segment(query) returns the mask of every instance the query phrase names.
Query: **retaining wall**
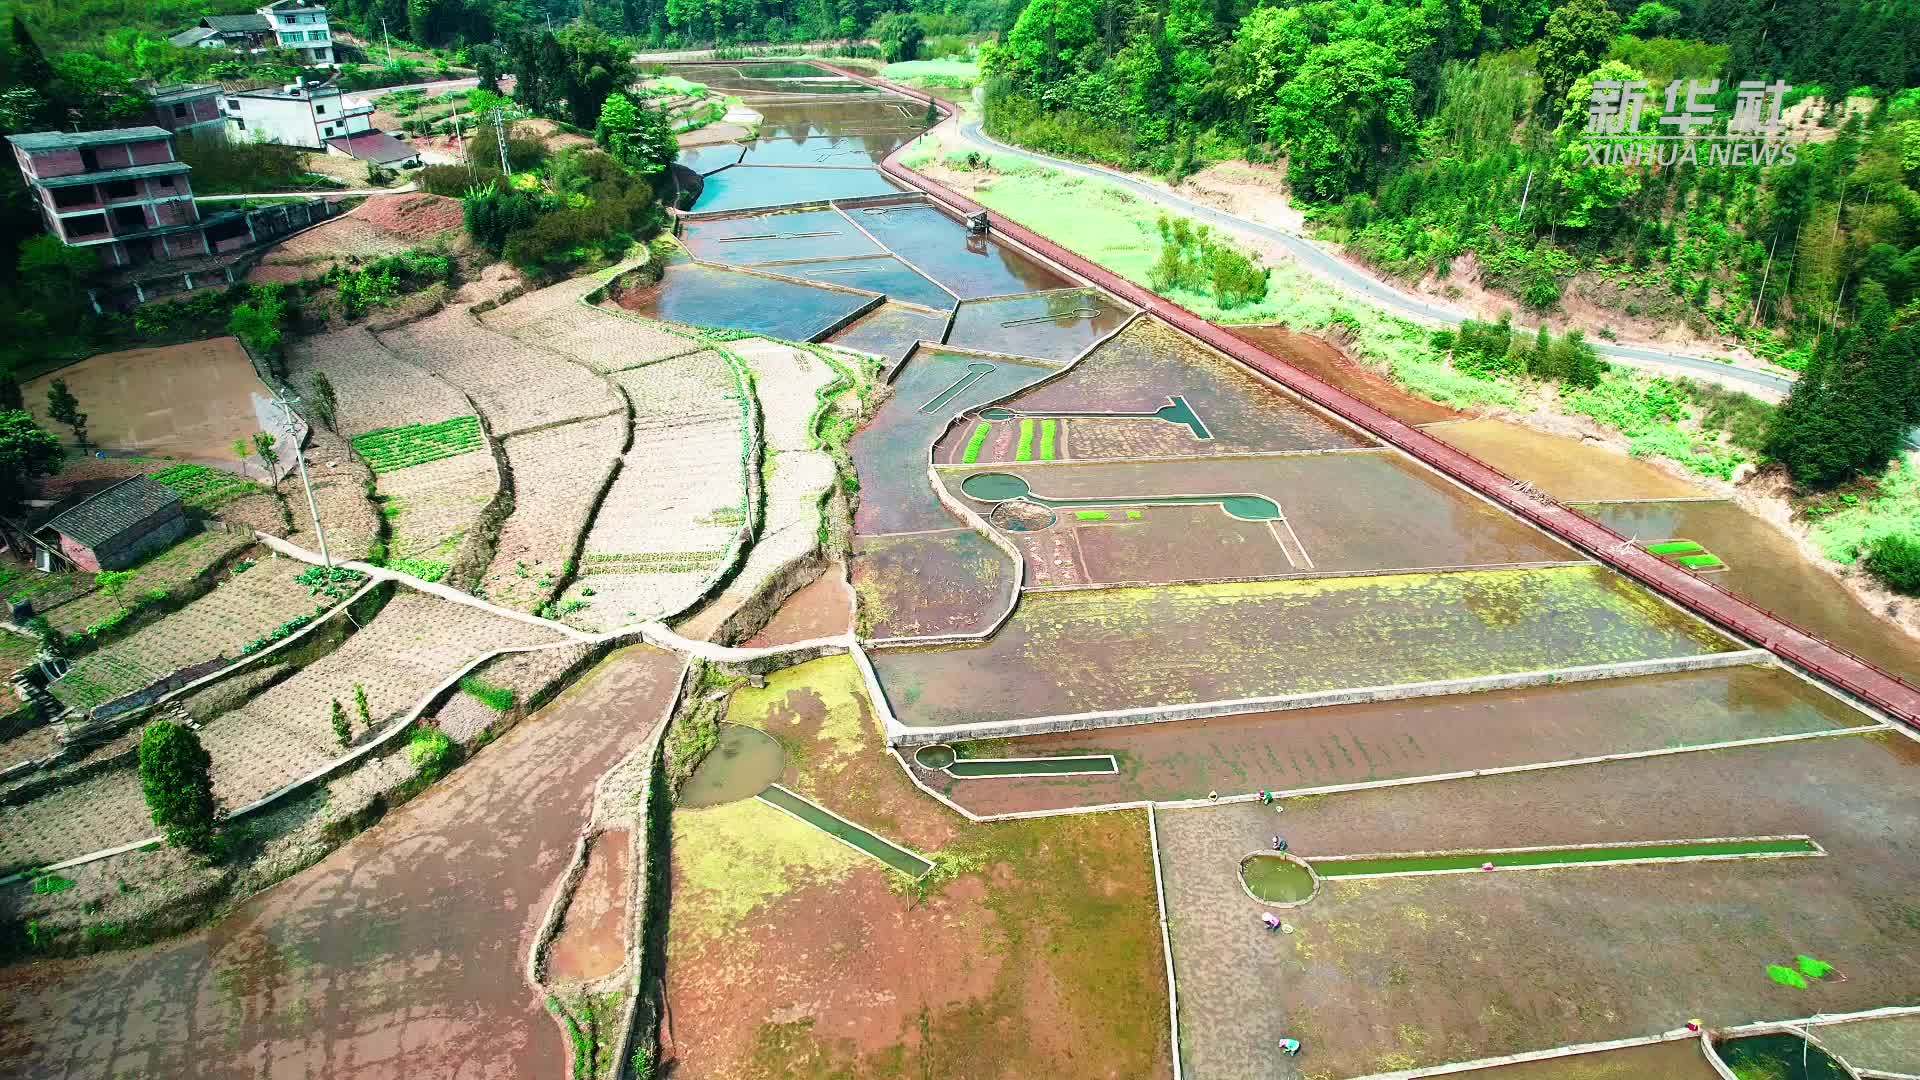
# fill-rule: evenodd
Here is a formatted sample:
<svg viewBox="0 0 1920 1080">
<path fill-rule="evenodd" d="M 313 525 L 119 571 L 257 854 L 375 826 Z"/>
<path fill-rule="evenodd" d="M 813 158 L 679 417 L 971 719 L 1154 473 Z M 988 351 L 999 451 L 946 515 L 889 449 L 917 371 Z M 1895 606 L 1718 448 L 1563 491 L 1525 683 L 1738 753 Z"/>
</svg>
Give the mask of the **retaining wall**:
<svg viewBox="0 0 1920 1080">
<path fill-rule="evenodd" d="M 1532 490 L 1477 458 L 1255 348 L 1190 311 L 1147 290 L 898 163 L 909 142 L 889 155 L 879 168 L 889 176 L 925 192 L 960 214 L 985 213 L 995 231 L 1106 289 L 1269 378 L 1308 401 L 1365 430 L 1690 611 L 1770 651 L 1913 727 L 1920 730 L 1920 688 L 1867 661 L 1708 581 L 1644 551 L 1613 530 Z M 954 108 L 924 93 L 855 72 L 824 65 L 846 76 L 920 102 L 930 102 L 948 119 Z"/>
</svg>

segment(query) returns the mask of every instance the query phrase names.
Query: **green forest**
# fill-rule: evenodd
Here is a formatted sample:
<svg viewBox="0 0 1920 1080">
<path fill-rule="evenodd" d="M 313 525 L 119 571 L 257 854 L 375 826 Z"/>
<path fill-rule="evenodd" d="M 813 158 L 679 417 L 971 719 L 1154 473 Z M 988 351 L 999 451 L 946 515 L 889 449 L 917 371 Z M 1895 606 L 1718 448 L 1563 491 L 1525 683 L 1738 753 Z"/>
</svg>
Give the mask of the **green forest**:
<svg viewBox="0 0 1920 1080">
<path fill-rule="evenodd" d="M 1628 316 L 1694 323 L 1701 331 L 1736 337 L 1790 368 L 1804 368 L 1835 325 L 1856 317 L 1871 284 L 1900 312 L 1920 297 L 1920 25 L 1886 0 L 1787 0 L 1767 6 L 1707 0 L 1689 4 L 1430 0 L 1331 0 L 1252 7 L 1230 3 L 1143 5 L 1076 0 L 1033 0 L 998 48 L 987 50 L 989 132 L 1048 151 L 1179 176 L 1218 160 L 1286 161 L 1291 191 L 1323 233 L 1384 272 L 1409 279 L 1448 274 L 1459 256 L 1473 255 L 1483 283 L 1539 311 L 1553 310 L 1580 275 Z M 1585 141 L 1595 80 L 1644 81 L 1648 104 L 1633 132 L 1654 134 L 1673 80 L 1718 85 L 1693 102 L 1713 109 L 1702 137 L 1726 133 L 1742 81 L 1785 82 L 1784 118 L 1805 122 L 1792 163 L 1647 167 L 1589 163 Z"/>
</svg>

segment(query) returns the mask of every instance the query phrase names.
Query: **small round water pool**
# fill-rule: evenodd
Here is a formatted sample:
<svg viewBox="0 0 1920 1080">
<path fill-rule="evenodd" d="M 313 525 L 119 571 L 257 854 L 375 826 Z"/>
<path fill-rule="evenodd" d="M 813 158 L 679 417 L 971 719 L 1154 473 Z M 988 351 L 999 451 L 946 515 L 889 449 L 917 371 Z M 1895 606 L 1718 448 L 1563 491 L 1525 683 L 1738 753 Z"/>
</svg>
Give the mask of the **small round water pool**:
<svg viewBox="0 0 1920 1080">
<path fill-rule="evenodd" d="M 947 744 L 929 744 L 916 749 L 913 756 L 916 763 L 922 767 L 932 770 L 945 769 L 957 760 L 957 753 Z"/>
<path fill-rule="evenodd" d="M 784 751 L 776 740 L 764 732 L 740 725 L 723 723 L 718 726 L 717 744 L 695 769 L 679 793 L 677 805 L 689 808 L 714 806 L 751 798 L 775 783 L 783 773 L 785 764 Z"/>
<path fill-rule="evenodd" d="M 1244 886 L 1249 894 L 1260 901 L 1278 906 L 1291 906 L 1305 903 L 1312 898 L 1317 888 L 1317 879 L 1305 862 L 1288 854 L 1273 852 L 1254 852 L 1241 859 L 1239 871 Z"/>
</svg>

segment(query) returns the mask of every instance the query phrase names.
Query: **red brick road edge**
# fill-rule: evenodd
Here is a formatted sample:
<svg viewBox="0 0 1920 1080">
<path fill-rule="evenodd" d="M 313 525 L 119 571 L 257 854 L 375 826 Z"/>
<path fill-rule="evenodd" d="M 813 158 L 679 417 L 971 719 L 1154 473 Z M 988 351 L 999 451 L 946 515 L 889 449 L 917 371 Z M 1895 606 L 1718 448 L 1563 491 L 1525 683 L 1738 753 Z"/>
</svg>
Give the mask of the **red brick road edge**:
<svg viewBox="0 0 1920 1080">
<path fill-rule="evenodd" d="M 891 153 L 879 166 L 888 175 L 965 214 L 986 212 L 994 230 L 1163 320 L 1473 490 L 1690 611 L 1759 646 L 1920 731 L 1920 688 L 1693 574 L 1644 551 L 1613 530 L 1542 495 L 1482 461 L 1242 341 L 1181 306 L 1156 295 L 897 162 L 910 143 Z M 946 119 L 955 115 L 951 106 L 917 90 L 831 65 L 823 65 L 845 76 L 921 102 L 932 102 Z"/>
</svg>

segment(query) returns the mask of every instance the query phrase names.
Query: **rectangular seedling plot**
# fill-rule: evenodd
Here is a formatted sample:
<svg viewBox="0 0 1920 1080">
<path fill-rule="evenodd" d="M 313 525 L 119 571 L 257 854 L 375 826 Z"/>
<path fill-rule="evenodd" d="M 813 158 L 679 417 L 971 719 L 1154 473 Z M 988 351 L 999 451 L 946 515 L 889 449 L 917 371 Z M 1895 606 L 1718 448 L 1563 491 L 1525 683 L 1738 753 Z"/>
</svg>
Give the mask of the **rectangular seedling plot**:
<svg viewBox="0 0 1920 1080">
<path fill-rule="evenodd" d="M 1614 846 L 1495 850 L 1424 855 L 1318 859 L 1310 861 L 1315 872 L 1323 877 L 1355 877 L 1480 870 L 1490 864 L 1495 868 L 1543 868 L 1561 866 L 1631 863 L 1659 859 L 1756 857 L 1786 855 L 1811 856 L 1825 854 L 1811 839 L 1802 837 L 1705 840 Z"/>
</svg>

